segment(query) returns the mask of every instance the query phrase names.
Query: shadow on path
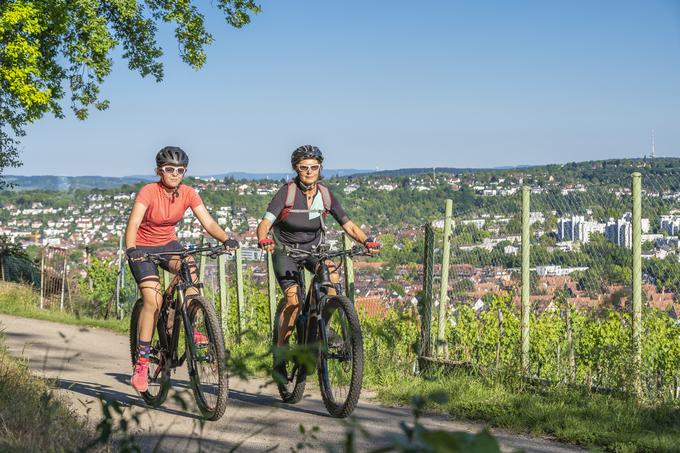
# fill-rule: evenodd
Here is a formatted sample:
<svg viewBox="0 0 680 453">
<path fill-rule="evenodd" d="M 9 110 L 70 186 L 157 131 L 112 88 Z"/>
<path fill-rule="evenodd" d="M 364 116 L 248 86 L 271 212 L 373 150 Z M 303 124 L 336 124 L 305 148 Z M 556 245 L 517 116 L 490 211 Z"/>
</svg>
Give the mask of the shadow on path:
<svg viewBox="0 0 680 453">
<path fill-rule="evenodd" d="M 110 387 L 100 383 L 84 382 L 77 382 L 65 379 L 58 379 L 55 384 L 58 388 L 71 391 L 93 398 L 105 401 L 116 401 L 124 405 L 143 408 L 192 419 L 201 419 L 200 415 L 161 406 L 156 408 L 146 405 L 141 397 L 136 397 L 132 395 L 115 390 Z M 168 400 L 174 400 L 170 396 Z"/>
</svg>

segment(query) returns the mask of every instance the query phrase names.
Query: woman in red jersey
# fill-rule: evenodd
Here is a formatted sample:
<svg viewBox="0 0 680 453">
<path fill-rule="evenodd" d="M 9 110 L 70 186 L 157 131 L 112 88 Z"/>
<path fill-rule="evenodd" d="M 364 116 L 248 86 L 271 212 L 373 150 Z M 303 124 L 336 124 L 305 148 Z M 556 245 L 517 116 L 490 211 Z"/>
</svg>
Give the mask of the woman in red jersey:
<svg viewBox="0 0 680 453">
<path fill-rule="evenodd" d="M 143 257 L 148 253 L 181 251 L 183 247 L 177 240 L 175 226 L 182 218 L 186 210 L 190 208 L 205 230 L 228 249 L 238 248 L 238 241 L 229 238 L 226 232 L 219 226 L 208 212 L 196 190 L 181 183 L 189 162 L 187 154 L 181 148 L 168 146 L 158 152 L 156 158 L 156 174 L 160 177 L 160 181 L 144 185 L 137 195 L 128 222 L 125 235 L 127 256 L 132 273 L 138 285 L 145 304 L 140 315 L 138 360 L 135 366 L 131 381 L 133 388 L 139 392 L 145 392 L 148 388 L 147 378 L 151 338 L 162 302 L 162 292 L 157 265 Z M 173 273 L 179 272 L 179 258 L 168 254 L 166 259 L 160 266 Z M 189 288 L 186 292 L 187 296 L 198 294 L 195 288 Z M 197 280 L 194 264 L 191 277 Z M 200 343 L 201 339 L 197 337 L 196 341 Z"/>
</svg>

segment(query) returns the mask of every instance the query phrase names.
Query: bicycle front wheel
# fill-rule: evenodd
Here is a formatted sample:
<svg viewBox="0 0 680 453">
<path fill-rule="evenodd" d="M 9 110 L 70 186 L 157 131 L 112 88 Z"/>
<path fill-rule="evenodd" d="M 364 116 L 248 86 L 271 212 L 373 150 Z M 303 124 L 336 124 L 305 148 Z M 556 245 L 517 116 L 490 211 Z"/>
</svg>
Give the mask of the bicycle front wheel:
<svg viewBox="0 0 680 453">
<path fill-rule="evenodd" d="M 148 379 L 148 390 L 140 394 L 146 403 L 154 407 L 160 406 L 166 400 L 170 386 L 170 375 L 169 364 L 158 336 L 157 329 L 154 329 L 151 344 L 151 349 L 149 358 Z M 138 356 L 139 328 L 140 315 L 144 304 L 142 298 L 136 301 L 132 313 L 130 323 L 130 347 L 132 366 L 136 364 Z"/>
<path fill-rule="evenodd" d="M 358 316 L 356 310 L 351 302 L 346 296 L 328 296 L 323 308 L 322 321 L 319 326 L 322 342 L 317 370 L 323 402 L 330 415 L 337 418 L 344 418 L 350 415 L 357 405 L 361 391 L 363 376 L 363 340 Z"/>
<path fill-rule="evenodd" d="M 212 421 L 217 420 L 223 415 L 226 408 L 228 393 L 227 358 L 222 331 L 214 306 L 202 297 L 193 297 L 188 302 L 188 312 L 191 325 L 186 328 L 186 350 L 187 364 L 193 391 L 200 411 L 205 418 Z"/>
</svg>

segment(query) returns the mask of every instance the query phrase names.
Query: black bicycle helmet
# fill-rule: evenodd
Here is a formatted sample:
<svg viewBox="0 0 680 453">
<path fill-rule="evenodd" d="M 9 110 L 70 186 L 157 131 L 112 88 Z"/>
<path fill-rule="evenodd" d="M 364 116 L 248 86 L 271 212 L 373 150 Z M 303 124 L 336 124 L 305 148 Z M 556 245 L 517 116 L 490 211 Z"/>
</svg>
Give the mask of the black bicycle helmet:
<svg viewBox="0 0 680 453">
<path fill-rule="evenodd" d="M 321 165 L 323 162 L 323 155 L 321 151 L 318 147 L 310 145 L 303 145 L 294 150 L 291 156 L 291 164 L 294 169 L 300 161 L 307 159 L 316 159 Z"/>
<path fill-rule="evenodd" d="M 181 148 L 173 146 L 166 146 L 159 151 L 156 156 L 156 167 L 162 167 L 163 165 L 188 166 L 189 160 L 188 156 Z"/>
</svg>

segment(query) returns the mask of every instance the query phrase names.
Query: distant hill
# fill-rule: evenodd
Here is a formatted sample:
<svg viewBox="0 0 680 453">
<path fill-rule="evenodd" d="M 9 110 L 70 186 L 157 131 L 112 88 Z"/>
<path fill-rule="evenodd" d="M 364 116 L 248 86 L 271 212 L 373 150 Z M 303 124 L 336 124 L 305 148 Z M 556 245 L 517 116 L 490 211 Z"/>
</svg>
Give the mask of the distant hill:
<svg viewBox="0 0 680 453">
<path fill-rule="evenodd" d="M 680 158 L 659 158 L 652 159 L 612 159 L 597 161 L 573 162 L 559 164 L 506 166 L 491 168 L 459 168 L 451 167 L 409 168 L 377 171 L 352 169 L 324 169 L 324 175 L 328 177 L 336 176 L 341 177 L 361 176 L 368 177 L 406 177 L 425 174 L 453 174 L 476 173 L 506 175 L 518 171 L 528 175 L 539 176 L 547 174 L 559 176 L 566 181 L 619 181 L 635 170 L 644 174 L 665 173 L 669 171 L 680 171 Z M 61 191 L 75 189 L 107 189 L 116 188 L 123 185 L 155 180 L 154 175 L 136 175 L 121 177 L 89 176 L 24 176 L 8 175 L 4 177 L 7 182 L 14 184 L 14 190 L 48 190 Z M 292 177 L 293 171 L 282 173 L 258 173 L 236 172 L 195 176 L 202 179 L 231 177 L 238 180 L 278 180 Z"/>
<path fill-rule="evenodd" d="M 201 176 L 201 178 L 213 177 L 217 179 L 221 179 L 225 177 L 233 177 L 234 179 L 251 180 L 271 179 L 269 180 L 287 179 L 293 176 L 293 170 L 283 173 L 258 173 L 236 172 L 205 176 Z M 324 169 L 323 174 L 327 177 L 343 177 L 347 176 L 372 173 L 372 170 L 346 169 Z"/>
<path fill-rule="evenodd" d="M 155 175 L 136 175 L 120 177 L 94 176 L 63 176 L 45 175 L 29 176 L 7 175 L 3 177 L 7 183 L 14 184 L 14 190 L 47 190 L 62 191 L 76 189 L 109 189 L 119 187 L 123 185 L 155 180 Z M 292 177 L 292 171 L 287 173 L 258 173 L 234 172 L 212 175 L 201 175 L 200 178 L 204 179 L 209 178 L 222 179 L 226 177 L 233 177 L 234 179 L 249 180 L 271 179 L 275 180 Z M 370 170 L 347 169 L 329 169 L 324 171 L 325 176 L 346 176 L 370 173 Z"/>
<path fill-rule="evenodd" d="M 107 189 L 119 187 L 125 184 L 133 184 L 151 180 L 150 176 L 144 177 L 140 176 L 120 177 L 86 176 L 56 176 L 50 175 L 28 176 L 7 175 L 3 177 L 6 182 L 13 185 L 15 190 L 47 190 L 62 191 L 74 189 Z"/>
<path fill-rule="evenodd" d="M 409 168 L 386 170 L 374 171 L 369 174 L 373 176 L 396 177 L 413 176 L 423 174 L 450 174 L 473 173 L 495 171 L 506 171 L 544 167 L 546 165 L 540 166 L 518 165 L 516 166 L 504 166 L 488 168 L 475 168 L 471 167 L 467 168 L 460 167 L 441 167 Z"/>
<path fill-rule="evenodd" d="M 449 174 L 482 173 L 507 174 L 520 171 L 526 174 L 538 174 L 547 172 L 563 174 L 570 173 L 579 178 L 590 179 L 594 177 L 626 175 L 633 171 L 644 173 L 666 172 L 671 169 L 680 171 L 680 158 L 670 157 L 659 157 L 652 159 L 645 157 L 641 158 L 630 158 L 560 163 L 556 164 L 504 166 L 485 168 L 428 167 L 420 168 L 409 168 L 375 171 L 361 176 L 390 177 L 406 177 L 427 174 Z"/>
</svg>

